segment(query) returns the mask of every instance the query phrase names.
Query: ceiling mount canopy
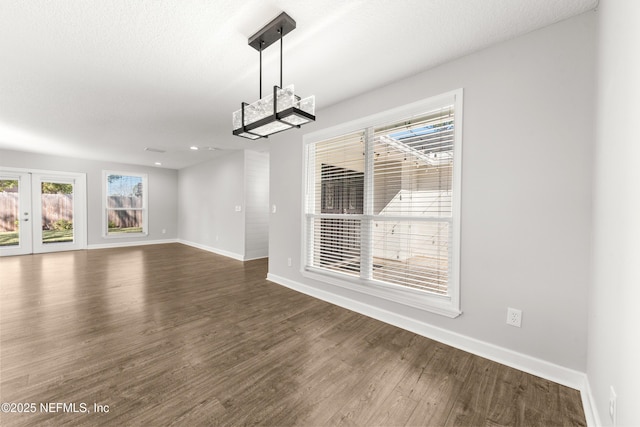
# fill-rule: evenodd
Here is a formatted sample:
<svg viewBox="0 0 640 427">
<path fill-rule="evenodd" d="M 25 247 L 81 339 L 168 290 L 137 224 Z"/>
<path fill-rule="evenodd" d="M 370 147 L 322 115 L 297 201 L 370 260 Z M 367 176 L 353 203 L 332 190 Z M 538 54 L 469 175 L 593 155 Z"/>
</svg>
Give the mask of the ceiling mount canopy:
<svg viewBox="0 0 640 427">
<path fill-rule="evenodd" d="M 296 28 L 296 23 L 289 15 L 283 12 L 281 14 L 249 38 L 248 43 L 250 46 L 259 51 L 263 50 L 281 39 L 281 29 L 283 37 Z"/>
<path fill-rule="evenodd" d="M 248 44 L 260 53 L 259 99 L 251 104 L 241 102 L 241 109 L 233 112 L 233 134 L 239 136 L 250 139 L 257 139 L 295 127 L 298 128 L 304 124 L 315 121 L 315 97 L 312 96 L 302 99 L 294 93 L 294 86 L 290 85 L 284 88 L 282 84 L 282 55 L 283 37 L 296 28 L 296 22 L 285 11 L 249 38 Z M 280 40 L 280 85 L 274 85 L 273 92 L 262 97 L 262 51 Z"/>
</svg>

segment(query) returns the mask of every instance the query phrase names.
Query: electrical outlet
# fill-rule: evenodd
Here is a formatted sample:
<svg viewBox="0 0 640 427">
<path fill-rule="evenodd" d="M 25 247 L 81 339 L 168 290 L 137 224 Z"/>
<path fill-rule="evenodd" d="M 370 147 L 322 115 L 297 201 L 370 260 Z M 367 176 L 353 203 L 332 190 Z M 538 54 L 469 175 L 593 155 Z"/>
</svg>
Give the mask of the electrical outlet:
<svg viewBox="0 0 640 427">
<path fill-rule="evenodd" d="M 287 262 L 288 267 L 291 267 L 292 265 L 292 260 L 293 259 L 289 258 L 288 257 Z"/>
<path fill-rule="evenodd" d="M 507 324 L 513 326 L 517 327 L 521 327 L 522 314 L 522 310 L 512 308 L 508 308 L 507 319 Z"/>
<path fill-rule="evenodd" d="M 617 422 L 616 412 L 617 408 L 617 396 L 613 387 L 614 386 L 610 386 L 609 412 L 610 418 L 612 422 L 613 427 L 615 427 Z"/>
</svg>

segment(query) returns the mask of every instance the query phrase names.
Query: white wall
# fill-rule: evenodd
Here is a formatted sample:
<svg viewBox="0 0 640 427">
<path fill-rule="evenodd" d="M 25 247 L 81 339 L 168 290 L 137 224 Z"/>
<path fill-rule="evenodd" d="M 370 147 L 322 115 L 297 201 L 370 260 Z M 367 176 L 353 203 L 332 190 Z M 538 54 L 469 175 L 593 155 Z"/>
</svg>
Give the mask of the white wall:
<svg viewBox="0 0 640 427">
<path fill-rule="evenodd" d="M 36 154 L 16 151 L 0 150 L 0 166 L 18 168 L 68 172 L 87 173 L 87 205 L 88 243 L 89 247 L 129 244 L 140 244 L 165 240 L 174 240 L 178 237 L 177 228 L 177 170 L 132 165 Z M 111 170 L 135 173 L 144 173 L 148 175 L 149 195 L 148 193 L 149 213 L 148 235 L 144 237 L 130 237 L 104 238 L 102 225 L 103 193 L 102 170 Z M 167 233 L 162 233 L 163 228 Z"/>
<path fill-rule="evenodd" d="M 179 238 L 181 242 L 241 260 L 266 257 L 268 253 L 269 187 L 269 154 L 245 150 L 239 150 L 226 153 L 209 161 L 179 170 Z M 241 211 L 236 211 L 237 206 L 241 206 Z"/>
<path fill-rule="evenodd" d="M 617 395 L 618 426 L 635 426 L 640 425 L 640 253 L 640 130 L 638 123 L 640 112 L 640 59 L 638 52 L 640 41 L 640 3 L 635 0 L 601 0 L 599 7 L 599 38 L 596 160 L 595 165 L 593 227 L 593 278 L 589 296 L 588 360 L 587 371 L 595 405 L 603 425 L 613 425 L 608 412 L 609 398 L 609 387 L 613 386 Z"/>
<path fill-rule="evenodd" d="M 179 239 L 186 243 L 238 259 L 244 259 L 245 247 L 244 170 L 244 152 L 240 150 L 227 153 L 208 161 L 180 170 L 178 175 L 179 189 Z M 242 206 L 240 213 L 235 210 L 235 206 Z"/>
<path fill-rule="evenodd" d="M 269 224 L 269 154 L 248 150 L 243 151 L 245 155 L 244 174 L 245 180 L 244 184 L 245 210 L 245 259 L 263 258 L 268 256 Z"/>
<path fill-rule="evenodd" d="M 318 112 L 316 123 L 271 138 L 271 204 L 277 204 L 278 212 L 270 216 L 269 275 L 367 304 L 372 307 L 450 332 L 582 372 L 586 371 L 587 293 L 589 278 L 591 207 L 591 173 L 595 87 L 595 14 L 590 12 L 457 60 Z M 462 316 L 452 319 L 391 303 L 305 278 L 301 275 L 302 135 L 452 90 L 464 87 L 464 97 L 461 286 Z M 508 306 L 523 309 L 523 323 L 520 329 L 505 325 Z M 294 266 L 286 266 L 290 256 Z"/>
</svg>

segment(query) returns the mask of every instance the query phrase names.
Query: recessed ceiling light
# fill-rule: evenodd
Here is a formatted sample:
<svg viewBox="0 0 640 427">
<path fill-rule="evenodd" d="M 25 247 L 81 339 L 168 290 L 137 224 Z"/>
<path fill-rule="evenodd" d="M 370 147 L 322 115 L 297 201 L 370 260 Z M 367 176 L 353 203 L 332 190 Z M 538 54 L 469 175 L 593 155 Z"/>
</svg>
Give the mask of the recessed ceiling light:
<svg viewBox="0 0 640 427">
<path fill-rule="evenodd" d="M 154 164 L 157 166 L 161 166 L 163 164 L 160 162 L 155 162 Z"/>
<path fill-rule="evenodd" d="M 190 149 L 195 151 L 199 149 L 199 147 L 195 146 L 191 146 Z"/>
</svg>

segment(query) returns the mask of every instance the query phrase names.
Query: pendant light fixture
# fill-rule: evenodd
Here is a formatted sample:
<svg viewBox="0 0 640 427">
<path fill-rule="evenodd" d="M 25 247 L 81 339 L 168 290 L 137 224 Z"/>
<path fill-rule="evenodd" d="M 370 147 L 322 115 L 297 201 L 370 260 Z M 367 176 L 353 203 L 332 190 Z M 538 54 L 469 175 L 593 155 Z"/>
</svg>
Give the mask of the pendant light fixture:
<svg viewBox="0 0 640 427">
<path fill-rule="evenodd" d="M 248 39 L 249 46 L 259 51 L 260 59 L 259 100 L 249 104 L 242 101 L 241 108 L 233 113 L 233 134 L 239 136 L 250 139 L 256 139 L 296 127 L 315 121 L 315 95 L 302 99 L 295 94 L 293 84 L 283 88 L 282 81 L 282 63 L 283 37 L 296 28 L 296 22 L 284 12 Z M 280 41 L 280 86 L 275 85 L 272 92 L 262 97 L 262 51 L 277 41 Z"/>
</svg>

